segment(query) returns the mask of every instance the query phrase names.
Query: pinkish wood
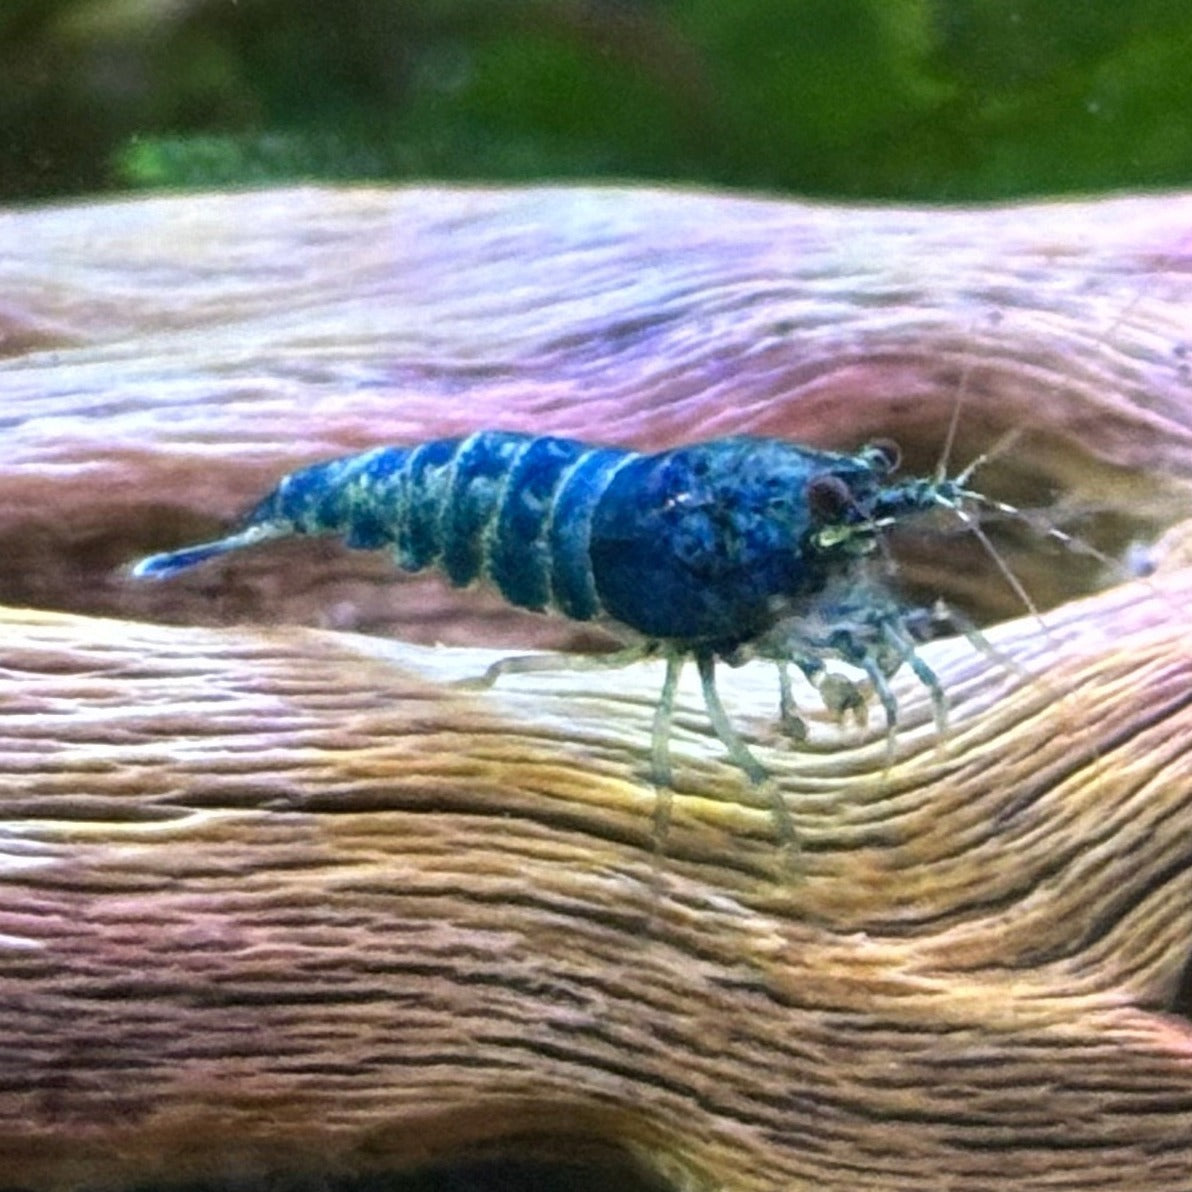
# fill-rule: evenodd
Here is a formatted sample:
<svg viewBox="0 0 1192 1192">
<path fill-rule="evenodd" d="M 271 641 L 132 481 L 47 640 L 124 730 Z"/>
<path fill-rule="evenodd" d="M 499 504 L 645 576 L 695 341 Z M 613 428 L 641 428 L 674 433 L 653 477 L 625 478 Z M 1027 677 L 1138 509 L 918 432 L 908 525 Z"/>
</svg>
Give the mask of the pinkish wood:
<svg viewBox="0 0 1192 1192">
<path fill-rule="evenodd" d="M 1 214 L 0 553 L 9 608 L 0 617 L 0 1182 L 40 1189 L 400 1166 L 485 1145 L 614 1152 L 693 1189 L 1121 1189 L 1162 1192 L 1192 1184 L 1192 1040 L 1185 969 L 1192 951 L 1192 647 L 1186 518 L 1192 442 L 1187 364 L 1192 196 L 961 211 L 855 210 L 642 189 L 299 191 L 134 202 Z M 1014 557 L 1052 612 L 991 627 L 992 658 L 957 640 L 924 648 L 954 701 L 947 736 L 937 741 L 924 690 L 899 676 L 903 721 L 892 760 L 880 730 L 813 719 L 809 746 L 793 750 L 774 734 L 775 682 L 764 666 L 725 676 L 729 711 L 773 770 L 805 846 L 794 875 L 785 865 L 765 800 L 726 765 L 689 685 L 680 694 L 673 821 L 660 856 L 653 833 L 654 792 L 642 778 L 658 669 L 523 677 L 479 693 L 453 687 L 494 655 L 343 633 L 364 626 L 409 639 L 485 642 L 534 634 L 468 594 L 392 582 L 381 561 L 299 543 L 145 591 L 111 574 L 117 564 L 218 528 L 287 468 L 331 453 L 497 424 L 647 445 L 749 429 L 848 447 L 880 434 L 899 438 L 916 468 L 932 467 L 961 392 L 959 461 L 1019 426 L 1023 438 L 980 479 L 1013 499 L 1097 506 L 1089 528 L 1108 549 L 1167 530 L 1156 576 L 1077 599 L 1090 576 L 1035 541 Z M 918 575 L 995 616 L 1008 606 L 942 538 Z"/>
</svg>

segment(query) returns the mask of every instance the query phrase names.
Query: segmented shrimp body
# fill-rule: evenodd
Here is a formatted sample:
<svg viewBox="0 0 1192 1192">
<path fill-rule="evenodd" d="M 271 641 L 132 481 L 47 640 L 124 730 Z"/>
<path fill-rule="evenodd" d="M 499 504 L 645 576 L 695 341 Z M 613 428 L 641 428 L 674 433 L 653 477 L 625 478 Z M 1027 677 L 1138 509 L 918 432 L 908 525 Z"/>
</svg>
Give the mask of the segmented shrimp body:
<svg viewBox="0 0 1192 1192">
<path fill-rule="evenodd" d="M 841 714 L 859 698 L 856 684 L 825 682 L 825 660 L 841 659 L 867 672 L 884 705 L 892 732 L 897 715 L 886 680 L 906 663 L 928 687 L 941 713 L 944 701 L 938 681 L 915 652 L 914 621 L 863 565 L 888 528 L 940 506 L 958 510 L 972 496 L 959 477 L 894 479 L 895 453 L 881 444 L 847 455 L 773 439 L 737 436 L 648 454 L 562 438 L 483 430 L 465 438 L 436 440 L 409 447 L 388 446 L 310 466 L 287 475 L 247 516 L 239 530 L 218 541 L 146 558 L 133 569 L 137 577 L 163 577 L 227 552 L 290 535 L 339 535 L 354 549 L 389 549 L 403 571 L 438 567 L 457 587 L 487 580 L 514 606 L 618 627 L 635 643 L 614 662 L 649 656 L 665 657 L 668 669 L 654 724 L 651 768 L 656 783 L 671 785 L 667 744 L 680 670 L 687 658 L 696 660 L 710 720 L 733 760 L 756 782 L 766 774 L 729 722 L 714 685 L 714 663 L 763 656 L 781 664 L 783 720 L 797 728 L 786 663 L 797 665 Z M 486 677 L 541 667 L 540 659 L 511 658 L 495 664 Z"/>
</svg>

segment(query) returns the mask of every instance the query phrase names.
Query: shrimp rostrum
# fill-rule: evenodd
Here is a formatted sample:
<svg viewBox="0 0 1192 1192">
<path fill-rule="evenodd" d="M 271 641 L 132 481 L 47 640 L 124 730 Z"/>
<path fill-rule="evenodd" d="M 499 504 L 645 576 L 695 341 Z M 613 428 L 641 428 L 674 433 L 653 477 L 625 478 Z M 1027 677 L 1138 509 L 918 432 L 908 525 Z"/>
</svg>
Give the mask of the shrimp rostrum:
<svg viewBox="0 0 1192 1192">
<path fill-rule="evenodd" d="M 761 656 L 779 663 L 783 721 L 796 733 L 801 727 L 791 695 L 788 663 L 798 667 L 819 690 L 830 710 L 842 715 L 861 700 L 859 685 L 831 677 L 824 663 L 839 659 L 866 674 L 884 706 L 891 734 L 898 714 L 887 680 L 905 664 L 928 687 L 941 722 L 945 703 L 939 681 L 916 653 L 915 615 L 900 604 L 865 563 L 889 528 L 942 506 L 966 518 L 965 506 L 983 499 L 965 487 L 965 476 L 896 479 L 897 451 L 881 442 L 847 455 L 773 439 L 736 437 L 648 453 L 510 432 L 483 431 L 461 439 L 442 439 L 408 447 L 387 446 L 303 468 L 284 477 L 231 534 L 217 541 L 143 559 L 132 571 L 136 577 L 163 577 L 230 551 L 290 535 L 339 535 L 354 549 L 390 549 L 403 571 L 437 567 L 458 587 L 486 579 L 515 607 L 609 624 L 631 644 L 604 659 L 615 665 L 650 656 L 665 660 L 666 673 L 652 731 L 651 774 L 656 785 L 671 786 L 668 740 L 681 668 L 694 659 L 711 724 L 733 760 L 755 784 L 767 774 L 732 725 L 717 693 L 714 664 Z M 545 667 L 541 656 L 507 658 L 491 666 L 485 678 Z"/>
</svg>

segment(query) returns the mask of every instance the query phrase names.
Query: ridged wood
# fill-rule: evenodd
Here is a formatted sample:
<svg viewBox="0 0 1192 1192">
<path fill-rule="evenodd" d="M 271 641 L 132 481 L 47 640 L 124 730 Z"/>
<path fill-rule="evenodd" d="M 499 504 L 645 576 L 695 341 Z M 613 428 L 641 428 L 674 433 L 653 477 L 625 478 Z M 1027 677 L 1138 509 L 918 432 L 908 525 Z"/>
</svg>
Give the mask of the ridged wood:
<svg viewBox="0 0 1192 1192">
<path fill-rule="evenodd" d="M 55 1189 L 168 1178 L 401 1166 L 497 1143 L 523 1149 L 604 1146 L 695 1189 L 1173 1189 L 1192 1186 L 1192 649 L 1186 516 L 1192 464 L 1192 393 L 1183 354 L 1192 313 L 1185 235 L 1192 199 L 1181 196 L 962 212 L 836 209 L 657 190 L 303 191 L 151 200 L 0 215 L 5 360 L 0 361 L 0 556 L 8 608 L 0 625 L 0 1187 Z M 877 714 L 865 728 L 812 717 L 810 742 L 795 750 L 774 731 L 778 684 L 766 665 L 724 672 L 729 713 L 777 776 L 804 845 L 792 872 L 777 844 L 765 794 L 745 787 L 708 728 L 692 678 L 680 691 L 671 828 L 657 853 L 645 763 L 661 668 L 512 677 L 486 692 L 452 686 L 500 655 L 475 644 L 524 638 L 528 628 L 476 594 L 394 582 L 386 562 L 310 543 L 273 547 L 155 588 L 132 585 L 115 566 L 219 529 L 287 469 L 329 454 L 501 425 L 647 446 L 746 429 L 841 446 L 892 434 L 918 469 L 932 466 L 961 391 L 959 461 L 1021 424 L 1023 439 L 977 476 L 1004 497 L 1097 505 L 1086 529 L 1113 550 L 1144 532 L 1167 531 L 1155 575 L 1078 599 L 1090 576 L 1034 537 L 1014 557 L 1049 610 L 1044 628 L 970 565 L 963 539 L 931 534 L 915 576 L 992 617 L 993 658 L 958 640 L 924 647 L 953 701 L 947 736 L 937 740 L 926 691 L 900 674 L 901 729 L 890 760 Z M 432 649 L 345 628 L 474 645 Z"/>
</svg>

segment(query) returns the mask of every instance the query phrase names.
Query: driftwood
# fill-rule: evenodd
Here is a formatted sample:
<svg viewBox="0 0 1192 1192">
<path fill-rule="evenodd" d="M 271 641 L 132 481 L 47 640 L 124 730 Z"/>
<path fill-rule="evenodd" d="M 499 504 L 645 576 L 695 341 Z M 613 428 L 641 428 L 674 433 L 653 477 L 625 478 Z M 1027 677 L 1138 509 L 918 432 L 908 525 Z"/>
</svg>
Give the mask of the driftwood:
<svg viewBox="0 0 1192 1192">
<path fill-rule="evenodd" d="M 489 1148 L 619 1157 L 678 1186 L 702 1189 L 1169 1189 L 1192 1186 L 1192 686 L 1187 517 L 1192 489 L 1191 196 L 965 211 L 850 210 L 644 190 L 435 191 L 422 189 L 186 197 L 0 215 L 0 593 L 10 605 L 0 624 L 0 1187 L 51 1188 L 267 1171 L 355 1171 L 409 1165 Z M 160 585 L 134 585 L 120 569 L 136 556 L 213 534 L 288 468 L 330 454 L 496 425 L 647 446 L 746 430 L 848 448 L 882 434 L 901 441 L 912 469 L 931 470 L 958 407 L 954 468 L 1018 430 L 976 476 L 982 489 L 1062 519 L 1119 568 L 1023 533 L 1000 543 L 1046 614 L 1032 617 L 968 538 L 935 527 L 901 555 L 903 576 L 988 622 L 993 655 L 958 639 L 923 647 L 953 701 L 947 733 L 937 739 L 925 691 L 900 674 L 901 723 L 891 758 L 880 723 L 837 725 L 820 713 L 797 750 L 777 736 L 774 674 L 759 664 L 723 676 L 728 709 L 774 773 L 803 845 L 793 867 L 778 844 L 767 800 L 726 763 L 688 686 L 673 743 L 677 791 L 661 850 L 644 769 L 659 669 L 520 676 L 478 693 L 449 682 L 480 673 L 498 644 L 593 645 L 597 636 L 424 581 L 396 582 L 386 561 L 312 541 L 262 549 Z"/>
</svg>

